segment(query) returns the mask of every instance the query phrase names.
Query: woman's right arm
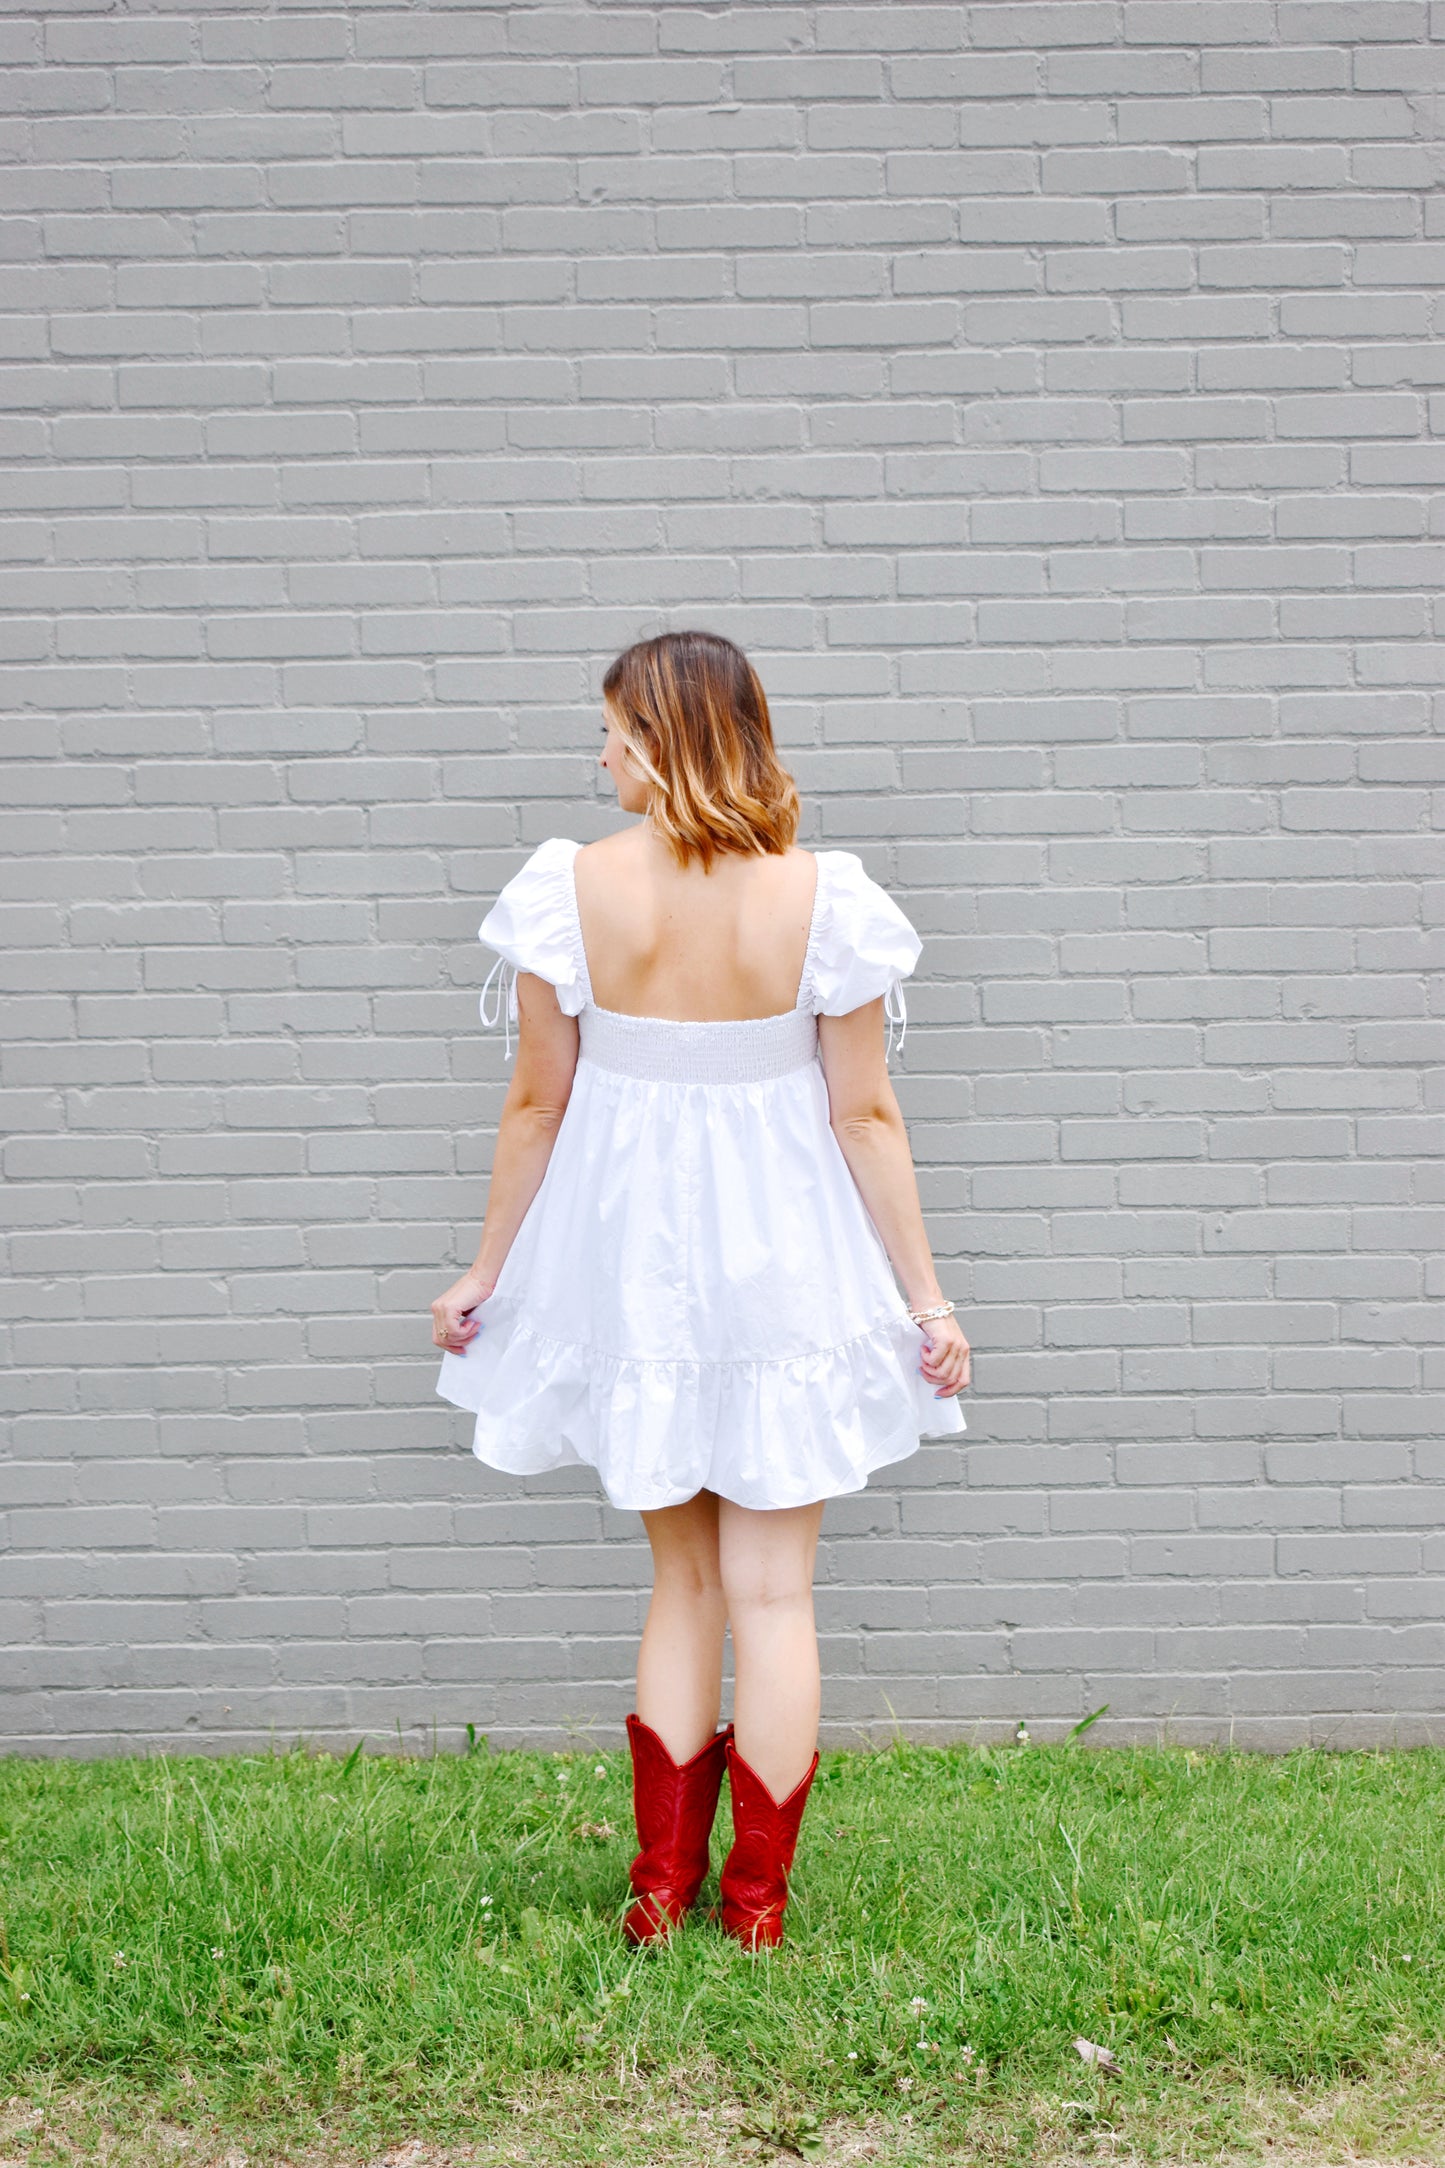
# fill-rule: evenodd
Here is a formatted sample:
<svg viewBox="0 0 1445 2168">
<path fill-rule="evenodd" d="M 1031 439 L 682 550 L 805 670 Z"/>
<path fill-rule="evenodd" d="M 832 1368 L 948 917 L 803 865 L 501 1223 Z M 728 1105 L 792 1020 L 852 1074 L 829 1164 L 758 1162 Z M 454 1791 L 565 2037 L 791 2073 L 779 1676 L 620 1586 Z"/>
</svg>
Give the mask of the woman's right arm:
<svg viewBox="0 0 1445 2168">
<path fill-rule="evenodd" d="M 499 1121 L 483 1228 L 475 1265 L 431 1304 L 436 1345 L 460 1354 L 481 1327 L 466 1314 L 492 1293 L 505 1258 L 543 1179 L 570 1096 L 579 1050 L 578 1020 L 561 1011 L 553 985 L 534 974 L 520 971 L 516 978 L 519 1029 L 514 1069 Z"/>
<path fill-rule="evenodd" d="M 844 1016 L 818 1015 L 820 1057 L 829 1095 L 830 1125 L 912 1309 L 930 1308 L 944 1299 L 926 1234 L 907 1132 L 886 1065 L 883 1030 L 883 1004 L 881 996 Z M 950 1397 L 970 1383 L 970 1345 L 952 1314 L 921 1326 L 929 1343 L 922 1360 L 923 1371 L 939 1397 Z"/>
</svg>

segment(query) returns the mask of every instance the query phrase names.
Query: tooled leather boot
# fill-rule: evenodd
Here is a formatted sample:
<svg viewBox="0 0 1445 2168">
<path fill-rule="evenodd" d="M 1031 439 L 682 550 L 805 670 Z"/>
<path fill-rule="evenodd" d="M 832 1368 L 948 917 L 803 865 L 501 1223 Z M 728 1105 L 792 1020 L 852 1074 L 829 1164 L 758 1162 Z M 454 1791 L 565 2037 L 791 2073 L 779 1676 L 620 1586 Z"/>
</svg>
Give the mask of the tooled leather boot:
<svg viewBox="0 0 1445 2168">
<path fill-rule="evenodd" d="M 641 1848 L 628 1870 L 635 1899 L 623 1921 L 626 1940 L 637 1944 L 665 1940 L 689 1910 L 708 1871 L 710 1835 L 732 1730 L 731 1723 L 686 1762 L 676 1763 L 658 1734 L 634 1713 L 626 1719 L 633 1766 L 635 1820 Z"/>
<path fill-rule="evenodd" d="M 774 1799 L 764 1782 L 729 1741 L 727 1757 L 735 1839 L 720 1876 L 720 1918 L 725 1931 L 751 1949 L 777 1946 L 783 1939 L 783 1917 L 800 1824 L 819 1761 L 816 1750 L 807 1773 L 781 1803 Z"/>
</svg>

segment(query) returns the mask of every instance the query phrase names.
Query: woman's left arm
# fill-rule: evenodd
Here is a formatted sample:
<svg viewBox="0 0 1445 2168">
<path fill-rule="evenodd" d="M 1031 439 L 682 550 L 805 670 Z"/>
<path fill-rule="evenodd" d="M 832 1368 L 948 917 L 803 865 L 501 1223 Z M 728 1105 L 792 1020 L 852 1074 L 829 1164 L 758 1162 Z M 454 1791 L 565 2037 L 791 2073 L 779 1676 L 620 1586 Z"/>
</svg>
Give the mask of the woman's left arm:
<svg viewBox="0 0 1445 2168">
<path fill-rule="evenodd" d="M 541 1184 L 571 1092 L 579 1050 L 579 1023 L 560 1009 L 553 985 L 533 973 L 516 973 L 519 1029 L 514 1069 L 499 1121 L 485 1216 L 477 1257 L 473 1267 L 431 1305 L 436 1345 L 462 1353 L 481 1326 L 467 1314 L 491 1294 L 511 1244 Z"/>
<path fill-rule="evenodd" d="M 818 1018 L 819 1049 L 828 1094 L 831 1128 L 896 1273 L 902 1281 L 909 1308 L 928 1309 L 943 1300 L 925 1228 L 908 1135 L 887 1068 L 883 1031 L 884 1005 L 881 996 L 844 1015 L 821 1014 Z M 922 1326 L 927 1346 L 919 1366 L 939 1397 L 951 1397 L 971 1383 L 971 1349 L 962 1329 L 951 1314 Z"/>
</svg>

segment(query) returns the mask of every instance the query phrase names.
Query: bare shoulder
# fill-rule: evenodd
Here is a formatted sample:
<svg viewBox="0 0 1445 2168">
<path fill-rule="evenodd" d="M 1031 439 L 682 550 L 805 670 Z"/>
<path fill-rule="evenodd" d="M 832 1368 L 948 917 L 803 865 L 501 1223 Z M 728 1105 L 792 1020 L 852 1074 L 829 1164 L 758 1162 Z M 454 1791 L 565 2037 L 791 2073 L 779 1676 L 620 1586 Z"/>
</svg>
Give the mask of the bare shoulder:
<svg viewBox="0 0 1445 2168">
<path fill-rule="evenodd" d="M 801 892 L 807 897 L 813 893 L 816 883 L 822 878 L 822 867 L 818 854 L 805 847 L 793 844 L 785 855 L 785 862 L 789 864 Z"/>
<path fill-rule="evenodd" d="M 641 828 L 618 828 L 613 835 L 601 835 L 592 843 L 581 843 L 574 859 L 574 879 L 590 898 L 605 898 L 618 887 L 629 889 L 635 885 L 641 864 Z"/>
<path fill-rule="evenodd" d="M 780 887 L 795 885 L 804 888 L 810 887 L 813 876 L 811 870 L 816 854 L 802 846 L 794 844 L 779 852 L 770 852 L 752 857 L 747 862 L 751 867 L 764 869 L 764 875 Z"/>
<path fill-rule="evenodd" d="M 784 851 L 752 859 L 742 876 L 744 895 L 750 895 L 773 927 L 793 921 L 806 928 L 822 870 L 815 853 L 801 846 L 791 845 Z"/>
<path fill-rule="evenodd" d="M 579 864 L 585 860 L 589 866 L 618 867 L 639 856 L 644 839 L 640 822 L 579 846 L 576 856 Z"/>
</svg>

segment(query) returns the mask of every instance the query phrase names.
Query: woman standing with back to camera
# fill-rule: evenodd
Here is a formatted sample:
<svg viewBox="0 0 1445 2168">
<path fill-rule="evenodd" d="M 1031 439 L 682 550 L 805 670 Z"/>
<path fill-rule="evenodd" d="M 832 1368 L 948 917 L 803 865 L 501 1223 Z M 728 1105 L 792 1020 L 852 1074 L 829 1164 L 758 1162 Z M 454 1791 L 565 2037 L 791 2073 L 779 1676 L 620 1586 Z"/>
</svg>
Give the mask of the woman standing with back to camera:
<svg viewBox="0 0 1445 2168">
<path fill-rule="evenodd" d="M 735 1833 L 719 1878 L 722 1928 L 751 1949 L 778 1943 L 799 1827 L 816 1767 L 821 1684 L 811 1585 L 824 1503 L 916 1450 L 922 1435 L 962 1432 L 970 1350 L 936 1278 L 882 1028 L 907 1023 L 901 983 L 922 949 L 910 922 L 849 851 L 797 848 L 798 791 L 776 756 L 764 689 L 742 651 L 718 634 L 684 630 L 628 647 L 605 673 L 602 765 L 637 824 L 584 847 L 563 836 L 544 841 L 502 890 L 479 935 L 499 957 L 481 997 L 483 1023 L 518 1021 L 517 1059 L 500 1120 L 477 1263 L 432 1304 L 441 1396 L 477 1413 L 473 1452 L 489 1466 L 525 1475 L 569 1463 L 593 1466 L 612 1505 L 642 1514 L 655 1578 L 638 1658 L 636 1712 L 628 1717 L 638 1839 L 624 1932 L 634 1943 L 665 1939 L 699 1894 L 725 1764 Z M 719 1732 L 724 1634 L 732 1628 L 735 1719 Z"/>
</svg>

